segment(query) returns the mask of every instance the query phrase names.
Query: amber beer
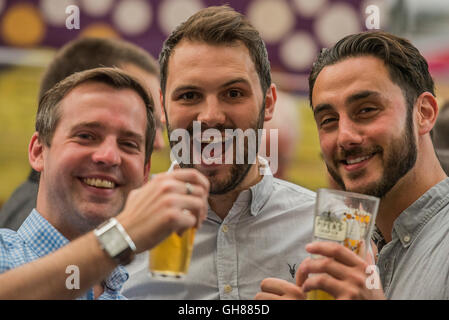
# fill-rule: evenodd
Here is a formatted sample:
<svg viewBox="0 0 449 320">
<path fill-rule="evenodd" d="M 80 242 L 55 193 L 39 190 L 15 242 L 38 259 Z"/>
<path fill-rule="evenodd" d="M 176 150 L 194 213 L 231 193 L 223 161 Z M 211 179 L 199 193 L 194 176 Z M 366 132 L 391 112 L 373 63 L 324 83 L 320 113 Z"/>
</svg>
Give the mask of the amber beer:
<svg viewBox="0 0 449 320">
<path fill-rule="evenodd" d="M 195 228 L 187 229 L 180 237 L 177 233 L 173 233 L 157 246 L 150 250 L 149 259 L 149 270 L 151 275 L 157 277 L 163 277 L 180 278 L 184 277 L 187 273 L 190 262 L 193 246 L 195 232 Z"/>
<path fill-rule="evenodd" d="M 318 189 L 315 209 L 314 230 L 314 241 L 329 241 L 336 242 L 343 245 L 358 254 L 359 253 L 362 242 L 369 243 L 379 203 L 379 198 L 355 193 L 326 189 Z M 322 290 L 312 290 L 307 293 L 307 300 L 334 300 L 333 296 Z M 312 258 L 319 259 L 321 256 L 312 256 Z"/>
</svg>

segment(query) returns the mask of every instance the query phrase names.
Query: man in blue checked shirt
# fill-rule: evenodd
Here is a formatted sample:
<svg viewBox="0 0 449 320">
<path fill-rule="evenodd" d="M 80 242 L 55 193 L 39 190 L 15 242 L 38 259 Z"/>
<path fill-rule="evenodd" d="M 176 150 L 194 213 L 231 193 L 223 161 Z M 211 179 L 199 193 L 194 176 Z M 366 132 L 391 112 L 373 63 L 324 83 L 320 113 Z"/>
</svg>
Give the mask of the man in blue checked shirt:
<svg viewBox="0 0 449 320">
<path fill-rule="evenodd" d="M 36 130 L 31 139 L 29 147 L 29 160 L 33 169 L 40 173 L 39 189 L 36 207 L 17 232 L 0 228 L 0 299 L 121 299 L 120 290 L 128 275 L 122 266 L 132 261 L 134 254 L 150 249 L 174 231 L 180 233 L 188 228 L 200 225 L 206 215 L 209 184 L 206 178 L 195 170 L 187 169 L 161 174 L 147 184 L 150 165 L 150 159 L 155 131 L 152 111 L 153 103 L 146 90 L 133 78 L 117 69 L 99 68 L 74 74 L 61 82 L 46 93 L 39 104 L 36 120 Z M 79 287 L 70 285 L 71 270 L 76 270 L 79 277 Z"/>
</svg>

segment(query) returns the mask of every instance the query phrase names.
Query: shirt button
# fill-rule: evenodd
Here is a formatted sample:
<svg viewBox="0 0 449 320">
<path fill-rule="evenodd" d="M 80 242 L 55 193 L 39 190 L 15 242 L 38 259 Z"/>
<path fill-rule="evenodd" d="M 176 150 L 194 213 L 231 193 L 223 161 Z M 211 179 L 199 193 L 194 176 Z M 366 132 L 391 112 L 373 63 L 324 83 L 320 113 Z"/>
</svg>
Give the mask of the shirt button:
<svg viewBox="0 0 449 320">
<path fill-rule="evenodd" d="M 407 236 L 404 236 L 403 241 L 407 243 L 411 240 L 411 237 L 409 235 L 405 235 Z"/>
<path fill-rule="evenodd" d="M 227 225 L 223 225 L 222 230 L 224 233 L 228 232 L 228 226 Z"/>
<path fill-rule="evenodd" d="M 224 288 L 224 292 L 228 294 L 229 293 L 232 291 L 232 287 L 229 285 L 225 285 Z"/>
</svg>

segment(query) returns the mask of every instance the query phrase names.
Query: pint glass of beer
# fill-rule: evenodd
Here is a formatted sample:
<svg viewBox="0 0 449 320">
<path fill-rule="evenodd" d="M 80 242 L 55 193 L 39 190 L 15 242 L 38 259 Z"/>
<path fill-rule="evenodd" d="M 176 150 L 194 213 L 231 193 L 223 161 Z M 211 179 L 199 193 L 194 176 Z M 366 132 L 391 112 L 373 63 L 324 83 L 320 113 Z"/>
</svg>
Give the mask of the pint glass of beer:
<svg viewBox="0 0 449 320">
<path fill-rule="evenodd" d="M 343 245 L 358 254 L 362 241 L 367 245 L 370 245 L 370 240 L 376 217 L 379 204 L 379 198 L 360 194 L 328 189 L 318 189 L 315 209 L 314 228 L 314 241 L 332 241 Z M 334 300 L 333 296 L 321 290 L 312 290 L 307 293 L 307 300 Z M 320 258 L 320 256 L 313 256 L 312 258 Z"/>
<path fill-rule="evenodd" d="M 151 276 L 155 277 L 174 278 L 183 278 L 187 273 L 193 249 L 193 245 L 196 229 L 194 228 L 187 229 L 180 237 L 177 233 L 173 233 L 159 244 L 149 251 L 149 271 Z M 171 172 L 176 169 L 179 169 L 179 164 L 174 160 L 167 172 Z"/>
<path fill-rule="evenodd" d="M 180 237 L 177 233 L 173 233 L 158 245 L 150 250 L 149 259 L 149 268 L 150 274 L 154 277 L 159 277 L 182 278 L 187 273 L 190 262 L 193 246 L 195 231 L 197 229 L 191 228 L 187 229 Z"/>
</svg>

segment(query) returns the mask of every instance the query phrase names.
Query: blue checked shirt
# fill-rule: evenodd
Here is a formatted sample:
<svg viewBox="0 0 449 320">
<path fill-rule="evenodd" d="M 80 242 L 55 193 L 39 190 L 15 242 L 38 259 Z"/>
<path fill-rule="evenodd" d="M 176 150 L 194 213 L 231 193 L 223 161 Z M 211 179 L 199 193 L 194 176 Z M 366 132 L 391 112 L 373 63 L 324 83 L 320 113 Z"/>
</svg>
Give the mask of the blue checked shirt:
<svg viewBox="0 0 449 320">
<path fill-rule="evenodd" d="M 4 272 L 45 256 L 65 246 L 70 242 L 34 209 L 22 225 L 17 232 L 7 229 L 0 229 L 0 273 Z M 124 282 L 129 278 L 128 274 L 123 266 L 118 266 L 104 282 L 104 293 L 97 299 L 102 300 L 109 300 L 126 299 L 120 292 Z M 89 289 L 87 293 L 78 299 L 87 300 L 93 300 L 93 289 Z"/>
</svg>

